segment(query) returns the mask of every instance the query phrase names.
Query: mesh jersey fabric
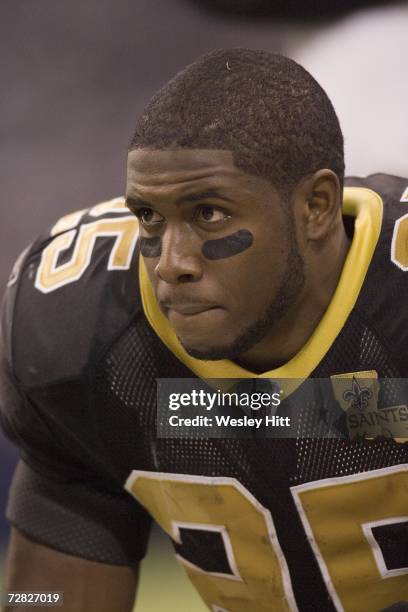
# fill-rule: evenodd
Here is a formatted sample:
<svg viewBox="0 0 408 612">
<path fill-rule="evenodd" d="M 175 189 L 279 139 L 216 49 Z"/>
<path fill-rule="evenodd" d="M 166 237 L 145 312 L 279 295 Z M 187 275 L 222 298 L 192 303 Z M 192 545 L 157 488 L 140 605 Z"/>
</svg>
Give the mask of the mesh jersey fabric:
<svg viewBox="0 0 408 612">
<path fill-rule="evenodd" d="M 106 263 L 110 243 L 101 241 L 88 270 L 81 280 L 46 295 L 36 295 L 31 276 L 50 237 L 35 242 L 21 264 L 18 283 L 11 285 L 4 310 L 3 328 L 7 334 L 2 379 L 1 419 L 5 431 L 21 448 L 23 462 L 16 474 L 8 506 L 9 519 L 23 532 L 42 543 L 71 554 L 103 562 L 125 564 L 137 563 L 144 555 L 150 522 L 149 513 L 122 488 L 132 470 L 236 480 L 270 512 L 288 570 L 296 604 L 300 610 L 333 610 L 337 607 L 306 533 L 290 488 L 308 483 L 363 473 L 408 463 L 408 447 L 387 439 L 366 440 L 300 439 L 250 440 L 220 439 L 159 439 L 156 435 L 156 378 L 191 378 L 191 373 L 160 341 L 147 322 L 138 299 L 137 279 L 134 271 L 138 256 L 137 250 L 129 270 L 107 274 Z M 322 378 L 349 371 L 375 370 L 380 378 L 407 377 L 406 316 L 401 304 L 408 291 L 404 273 L 390 261 L 390 245 L 395 221 L 403 214 L 397 195 L 402 193 L 408 181 L 379 175 L 366 180 L 351 179 L 352 184 L 376 187 L 383 197 L 386 212 L 379 242 L 357 302 L 335 342 L 311 376 Z M 173 541 L 179 556 L 206 572 L 233 574 L 222 539 L 204 530 L 183 529 L 181 541 Z M 382 549 L 389 548 L 388 565 L 401 564 L 395 533 L 385 530 L 381 533 Z M 55 363 L 56 355 L 68 346 L 67 356 Z"/>
</svg>

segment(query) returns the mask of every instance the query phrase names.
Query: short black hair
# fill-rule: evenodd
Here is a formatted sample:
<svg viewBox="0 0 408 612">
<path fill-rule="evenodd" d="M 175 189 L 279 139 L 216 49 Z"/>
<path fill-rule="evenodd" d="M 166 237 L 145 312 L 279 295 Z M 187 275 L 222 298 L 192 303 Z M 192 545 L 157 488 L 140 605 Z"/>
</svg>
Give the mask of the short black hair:
<svg viewBox="0 0 408 612">
<path fill-rule="evenodd" d="M 303 178 L 322 168 L 329 168 L 337 174 L 342 185 L 344 174 L 343 137 L 337 116 L 327 94 L 310 74 L 296 62 L 281 55 L 258 50 L 234 49 L 214 51 L 201 57 L 178 74 L 153 96 L 138 121 L 130 149 L 166 149 L 191 148 L 232 150 L 235 165 L 241 170 L 267 179 L 281 192 L 290 193 L 295 185 Z"/>
</svg>

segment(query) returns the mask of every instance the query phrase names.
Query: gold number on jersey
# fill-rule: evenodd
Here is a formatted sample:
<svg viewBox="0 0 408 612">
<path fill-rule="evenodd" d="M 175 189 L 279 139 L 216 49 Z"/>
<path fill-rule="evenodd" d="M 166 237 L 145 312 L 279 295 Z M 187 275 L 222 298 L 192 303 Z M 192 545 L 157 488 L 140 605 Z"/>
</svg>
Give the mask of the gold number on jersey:
<svg viewBox="0 0 408 612">
<path fill-rule="evenodd" d="M 406 214 L 398 219 L 395 224 L 393 234 L 391 248 L 391 259 L 395 265 L 404 271 L 408 271 L 408 214 Z"/>
<path fill-rule="evenodd" d="M 127 480 L 126 488 L 149 512 L 174 541 L 181 543 L 180 530 L 186 528 L 220 532 L 231 570 L 229 574 L 206 572 L 185 559 L 178 557 L 194 585 L 211 610 L 224 610 L 228 612 L 246 612 L 251 609 L 261 612 L 297 610 L 286 561 L 279 544 L 270 513 L 235 479 L 133 471 Z M 334 605 L 339 612 L 363 612 L 389 607 L 397 600 L 408 599 L 408 568 L 387 569 L 381 550 L 372 532 L 374 527 L 407 521 L 407 466 L 396 466 L 364 473 L 312 482 L 290 488 L 307 536 Z"/>
<path fill-rule="evenodd" d="M 341 611 L 362 612 L 387 608 L 397 601 L 408 599 L 408 568 L 387 570 L 381 550 L 372 532 L 372 528 L 381 525 L 408 522 L 407 473 L 406 466 L 398 465 L 369 472 L 303 484 L 291 489 L 296 504 L 304 527 L 326 584 L 337 610 Z"/>
<path fill-rule="evenodd" d="M 212 610 L 224 610 L 228 612 L 246 612 L 250 610 L 284 612 L 297 609 L 292 590 L 287 564 L 280 548 L 270 513 L 235 479 L 133 471 L 126 483 L 127 490 L 136 497 L 174 541 L 181 543 L 180 532 L 181 528 L 196 529 L 220 533 L 231 570 L 228 574 L 204 571 L 182 557 L 178 556 L 195 587 Z"/>
<path fill-rule="evenodd" d="M 96 217 L 109 212 L 121 213 L 126 212 L 122 199 L 118 198 L 111 201 L 100 204 L 89 210 L 85 210 L 67 215 L 58 221 L 51 231 L 51 236 L 56 236 L 43 251 L 35 280 L 35 287 L 43 293 L 49 293 L 65 285 L 78 280 L 89 266 L 96 239 L 100 237 L 110 237 L 115 238 L 111 250 L 107 268 L 111 270 L 129 269 L 138 233 L 138 221 L 133 215 L 104 219 L 80 225 L 79 230 L 77 226 L 85 212 L 90 216 Z M 59 256 L 75 243 L 72 255 L 68 261 L 58 264 Z"/>
</svg>

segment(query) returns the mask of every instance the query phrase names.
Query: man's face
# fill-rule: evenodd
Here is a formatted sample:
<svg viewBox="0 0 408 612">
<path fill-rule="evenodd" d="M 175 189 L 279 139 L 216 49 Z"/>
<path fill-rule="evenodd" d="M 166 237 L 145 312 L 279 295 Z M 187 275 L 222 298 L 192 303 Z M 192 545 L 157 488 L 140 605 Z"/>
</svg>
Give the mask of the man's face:
<svg viewBox="0 0 408 612">
<path fill-rule="evenodd" d="M 303 263 L 298 251 L 288 203 L 284 202 L 269 181 L 245 173 L 234 166 L 232 152 L 217 150 L 181 149 L 172 151 L 133 150 L 129 153 L 128 166 L 127 205 L 140 219 L 141 252 L 159 305 L 183 345 L 190 354 L 201 359 L 236 358 L 265 338 L 299 294 L 304 282 Z"/>
</svg>

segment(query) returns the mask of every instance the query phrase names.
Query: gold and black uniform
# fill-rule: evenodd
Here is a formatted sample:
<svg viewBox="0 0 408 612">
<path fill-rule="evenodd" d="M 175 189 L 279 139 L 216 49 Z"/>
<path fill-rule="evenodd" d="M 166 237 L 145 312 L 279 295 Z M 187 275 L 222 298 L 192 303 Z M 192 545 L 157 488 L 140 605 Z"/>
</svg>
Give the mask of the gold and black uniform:
<svg viewBox="0 0 408 612">
<path fill-rule="evenodd" d="M 21 254 L 8 283 L 2 319 L 1 421 L 6 435 L 20 447 L 21 455 L 8 500 L 8 518 L 19 530 L 39 542 L 69 554 L 110 564 L 136 564 L 144 557 L 151 520 L 157 521 L 172 538 L 178 557 L 212 612 L 311 611 L 341 610 L 363 612 L 383 610 L 408 599 L 408 445 L 392 437 L 320 439 L 314 438 L 248 439 L 158 438 L 156 434 L 156 378 L 311 378 L 357 380 L 360 375 L 382 379 L 408 379 L 408 180 L 379 174 L 365 179 L 347 179 L 343 215 L 353 241 L 334 297 L 317 329 L 299 354 L 279 369 L 256 375 L 229 361 L 205 362 L 188 357 L 158 308 L 137 248 L 138 223 L 119 198 L 65 217 Z M 408 406 L 391 394 L 388 403 L 401 431 L 408 431 Z"/>
</svg>

